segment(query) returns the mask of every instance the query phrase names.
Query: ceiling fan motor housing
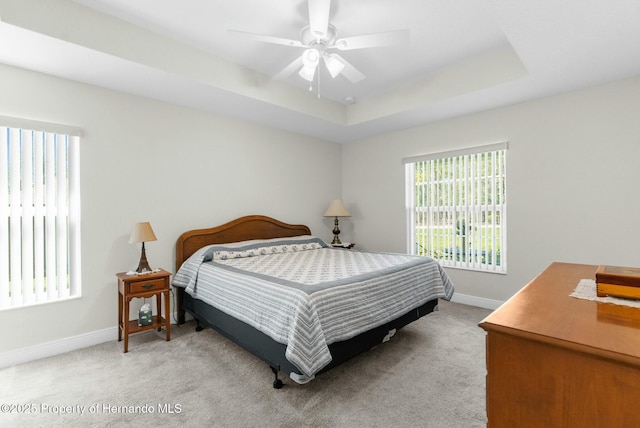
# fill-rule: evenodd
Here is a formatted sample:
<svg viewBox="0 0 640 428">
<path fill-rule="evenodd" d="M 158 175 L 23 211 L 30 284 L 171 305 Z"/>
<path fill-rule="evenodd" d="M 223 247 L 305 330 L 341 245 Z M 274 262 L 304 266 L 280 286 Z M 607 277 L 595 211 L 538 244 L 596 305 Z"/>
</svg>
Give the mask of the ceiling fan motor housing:
<svg viewBox="0 0 640 428">
<path fill-rule="evenodd" d="M 327 30 L 327 34 L 323 37 L 319 38 L 312 34 L 311 30 L 309 26 L 304 27 L 301 32 L 301 42 L 305 45 L 311 46 L 313 45 L 320 44 L 326 46 L 333 46 L 337 36 L 337 31 L 334 25 L 329 24 Z"/>
</svg>

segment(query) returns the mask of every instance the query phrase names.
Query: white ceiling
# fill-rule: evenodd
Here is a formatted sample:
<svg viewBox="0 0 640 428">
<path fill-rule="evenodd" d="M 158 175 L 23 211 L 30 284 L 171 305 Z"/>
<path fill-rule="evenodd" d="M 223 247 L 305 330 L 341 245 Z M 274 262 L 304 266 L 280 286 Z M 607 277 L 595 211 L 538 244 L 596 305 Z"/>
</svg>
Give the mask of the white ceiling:
<svg viewBox="0 0 640 428">
<path fill-rule="evenodd" d="M 359 0 L 332 0 L 330 19 L 340 38 L 400 29 L 411 31 L 408 45 L 344 51 L 340 54 L 367 76 L 356 85 L 340 76 L 333 80 L 325 71 L 309 93 L 309 84 L 295 73 L 283 82 L 271 78 L 300 54 L 301 48 L 257 42 L 228 30 L 237 30 L 298 40 L 302 28 L 308 24 L 307 0 L 0 0 L 0 62 L 104 87 L 231 116 L 336 142 L 347 142 L 411 126 L 629 77 L 640 75 L 640 0 Z M 344 101 L 348 96 L 357 100 L 353 105 Z"/>
</svg>

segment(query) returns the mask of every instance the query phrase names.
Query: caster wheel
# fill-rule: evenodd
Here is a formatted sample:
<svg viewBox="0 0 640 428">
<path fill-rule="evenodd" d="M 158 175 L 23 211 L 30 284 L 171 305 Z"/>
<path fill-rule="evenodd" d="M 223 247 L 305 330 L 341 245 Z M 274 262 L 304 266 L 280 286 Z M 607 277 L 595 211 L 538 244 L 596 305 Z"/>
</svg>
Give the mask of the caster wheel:
<svg viewBox="0 0 640 428">
<path fill-rule="evenodd" d="M 197 331 L 195 332 L 199 332 L 203 330 L 203 327 L 200 325 L 198 325 L 195 330 Z"/>
<path fill-rule="evenodd" d="M 273 382 L 273 387 L 276 389 L 281 389 L 283 386 L 283 382 L 279 379 L 278 379 Z"/>
</svg>

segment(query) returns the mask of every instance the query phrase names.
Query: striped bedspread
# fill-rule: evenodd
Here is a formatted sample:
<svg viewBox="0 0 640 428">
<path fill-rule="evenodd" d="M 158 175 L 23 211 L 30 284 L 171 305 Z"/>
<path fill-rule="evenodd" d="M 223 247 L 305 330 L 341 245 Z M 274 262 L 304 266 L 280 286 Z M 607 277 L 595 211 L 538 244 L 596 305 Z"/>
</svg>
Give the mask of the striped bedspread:
<svg viewBox="0 0 640 428">
<path fill-rule="evenodd" d="M 331 248 L 314 236 L 294 237 L 209 246 L 199 250 L 188 259 L 174 277 L 173 285 L 185 288 L 187 293 L 252 326 L 278 342 L 287 345 L 285 357 L 306 376 L 311 377 L 331 361 L 328 345 L 334 342 L 345 340 L 390 321 L 435 298 L 451 299 L 454 291 L 453 285 L 440 265 L 429 258 L 400 254 L 364 252 Z"/>
</svg>

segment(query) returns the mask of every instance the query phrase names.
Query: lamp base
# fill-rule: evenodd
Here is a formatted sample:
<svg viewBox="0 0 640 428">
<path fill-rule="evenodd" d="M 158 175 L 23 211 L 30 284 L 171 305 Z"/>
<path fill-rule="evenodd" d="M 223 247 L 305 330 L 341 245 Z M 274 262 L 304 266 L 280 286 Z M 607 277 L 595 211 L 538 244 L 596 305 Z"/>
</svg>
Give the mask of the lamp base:
<svg viewBox="0 0 640 428">
<path fill-rule="evenodd" d="M 142 247 L 141 256 L 138 267 L 137 266 L 136 272 L 139 273 L 147 272 L 151 272 L 152 270 L 149 265 L 146 256 L 146 254 L 144 242 L 142 242 Z"/>
<path fill-rule="evenodd" d="M 331 243 L 331 245 L 342 245 L 342 244 L 339 237 L 340 231 L 339 226 L 339 222 L 338 217 L 335 217 L 334 223 L 334 227 L 333 231 L 334 237 Z"/>
</svg>

